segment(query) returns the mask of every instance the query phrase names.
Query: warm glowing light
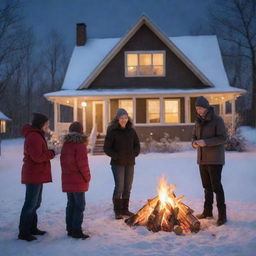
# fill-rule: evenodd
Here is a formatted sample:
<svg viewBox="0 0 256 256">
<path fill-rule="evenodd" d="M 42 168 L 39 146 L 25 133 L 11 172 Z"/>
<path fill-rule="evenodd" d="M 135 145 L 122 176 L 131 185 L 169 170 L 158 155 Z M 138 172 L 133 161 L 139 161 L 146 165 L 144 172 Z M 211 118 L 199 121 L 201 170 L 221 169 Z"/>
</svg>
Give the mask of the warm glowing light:
<svg viewBox="0 0 256 256">
<path fill-rule="evenodd" d="M 84 107 L 88 106 L 87 105 L 87 103 L 85 102 L 81 102 L 81 106 Z"/>
<path fill-rule="evenodd" d="M 71 102 L 68 100 L 65 102 L 68 104 Z"/>
</svg>

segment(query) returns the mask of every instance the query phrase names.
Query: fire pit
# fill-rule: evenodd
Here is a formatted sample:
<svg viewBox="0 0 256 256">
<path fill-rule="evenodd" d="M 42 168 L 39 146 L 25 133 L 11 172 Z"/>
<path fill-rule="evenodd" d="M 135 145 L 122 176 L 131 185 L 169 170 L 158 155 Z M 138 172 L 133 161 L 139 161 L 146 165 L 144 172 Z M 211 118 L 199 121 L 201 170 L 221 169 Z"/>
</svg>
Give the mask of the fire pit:
<svg viewBox="0 0 256 256">
<path fill-rule="evenodd" d="M 172 231 L 179 235 L 183 233 L 185 234 L 193 232 L 198 232 L 200 229 L 200 222 L 193 214 L 194 211 L 188 206 L 181 202 L 181 200 L 185 196 L 176 197 L 174 193 L 175 186 L 171 185 L 168 186 L 165 178 L 161 178 L 159 181 L 158 194 L 155 198 L 149 199 L 145 205 L 134 215 L 125 220 L 126 224 L 130 226 L 138 226 L 136 225 L 146 226 L 149 231 L 157 232 L 162 230 L 163 231 L 171 232 Z"/>
</svg>

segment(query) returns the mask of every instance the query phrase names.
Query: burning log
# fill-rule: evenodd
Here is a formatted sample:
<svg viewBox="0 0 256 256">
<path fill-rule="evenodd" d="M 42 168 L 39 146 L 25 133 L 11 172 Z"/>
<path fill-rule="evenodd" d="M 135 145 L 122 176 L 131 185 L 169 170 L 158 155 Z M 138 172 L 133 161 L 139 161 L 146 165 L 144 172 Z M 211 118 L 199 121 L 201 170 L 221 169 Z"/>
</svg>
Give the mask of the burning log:
<svg viewBox="0 0 256 256">
<path fill-rule="evenodd" d="M 193 215 L 193 211 L 190 207 L 179 201 L 185 196 L 176 197 L 173 191 L 173 187 L 167 185 L 165 180 L 163 180 L 160 186 L 158 196 L 148 201 L 136 214 L 125 220 L 126 224 L 130 226 L 134 226 L 139 225 L 146 226 L 148 230 L 153 232 L 157 232 L 161 230 L 168 232 L 174 231 L 178 236 L 183 233 L 196 232 L 200 231 L 200 223 L 198 219 Z"/>
</svg>

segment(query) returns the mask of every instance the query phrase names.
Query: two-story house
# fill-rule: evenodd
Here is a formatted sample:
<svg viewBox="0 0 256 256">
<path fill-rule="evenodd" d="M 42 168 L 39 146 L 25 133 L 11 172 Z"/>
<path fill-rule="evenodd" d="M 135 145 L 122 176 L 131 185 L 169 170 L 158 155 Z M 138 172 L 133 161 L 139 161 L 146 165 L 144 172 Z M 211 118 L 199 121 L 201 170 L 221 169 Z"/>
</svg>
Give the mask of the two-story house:
<svg viewBox="0 0 256 256">
<path fill-rule="evenodd" d="M 44 96 L 54 104 L 54 123 L 55 131 L 59 134 L 66 132 L 70 122 L 77 120 L 84 124 L 86 133 L 105 134 L 109 122 L 113 119 L 118 108 L 126 108 L 142 141 L 150 135 L 157 139 L 162 138 L 165 131 L 172 137 L 176 136 L 185 141 L 191 140 L 191 135 L 195 114 L 194 104 L 197 97 L 201 95 L 206 96 L 215 109 L 227 122 L 234 123 L 235 119 L 235 100 L 246 91 L 230 86 L 223 64 L 220 50 L 216 36 L 192 36 L 170 37 L 166 35 L 144 15 L 129 30 L 122 38 L 87 38 L 85 24 L 77 24 L 77 44 L 74 49 L 66 74 L 62 89 L 56 92 L 48 93 Z"/>
</svg>

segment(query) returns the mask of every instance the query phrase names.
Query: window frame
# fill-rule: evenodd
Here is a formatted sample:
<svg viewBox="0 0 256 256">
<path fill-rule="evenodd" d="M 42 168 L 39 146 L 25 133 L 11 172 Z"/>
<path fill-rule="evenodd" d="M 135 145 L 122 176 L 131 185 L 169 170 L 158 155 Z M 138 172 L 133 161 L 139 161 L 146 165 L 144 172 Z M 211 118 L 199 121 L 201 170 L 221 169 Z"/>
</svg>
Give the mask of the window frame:
<svg viewBox="0 0 256 256">
<path fill-rule="evenodd" d="M 163 113 L 164 117 L 163 115 L 164 123 L 167 124 L 180 124 L 181 122 L 181 99 L 179 98 L 163 98 Z M 166 113 L 165 100 L 176 101 L 178 101 L 178 122 L 166 122 Z"/>
<path fill-rule="evenodd" d="M 166 51 L 164 50 L 152 50 L 148 51 L 125 51 L 125 64 L 124 62 L 125 70 L 125 76 L 126 78 L 143 77 L 165 77 L 166 75 Z M 161 75 L 153 75 L 155 74 L 147 75 L 142 75 L 138 74 L 134 75 L 129 75 L 128 73 L 127 56 L 129 54 L 137 54 L 138 67 L 140 67 L 140 62 L 139 54 L 151 54 L 151 63 L 153 63 L 153 54 L 159 54 L 159 53 L 163 54 L 163 74 Z M 154 65 L 151 65 L 151 67 L 154 67 Z"/>
<path fill-rule="evenodd" d="M 149 98 L 151 99 L 146 99 L 146 124 L 161 124 L 161 103 L 160 99 L 156 98 Z M 149 122 L 149 110 L 148 105 L 149 107 L 149 101 L 152 100 L 158 100 L 159 102 L 159 122 L 155 123 L 153 123 Z"/>
</svg>

